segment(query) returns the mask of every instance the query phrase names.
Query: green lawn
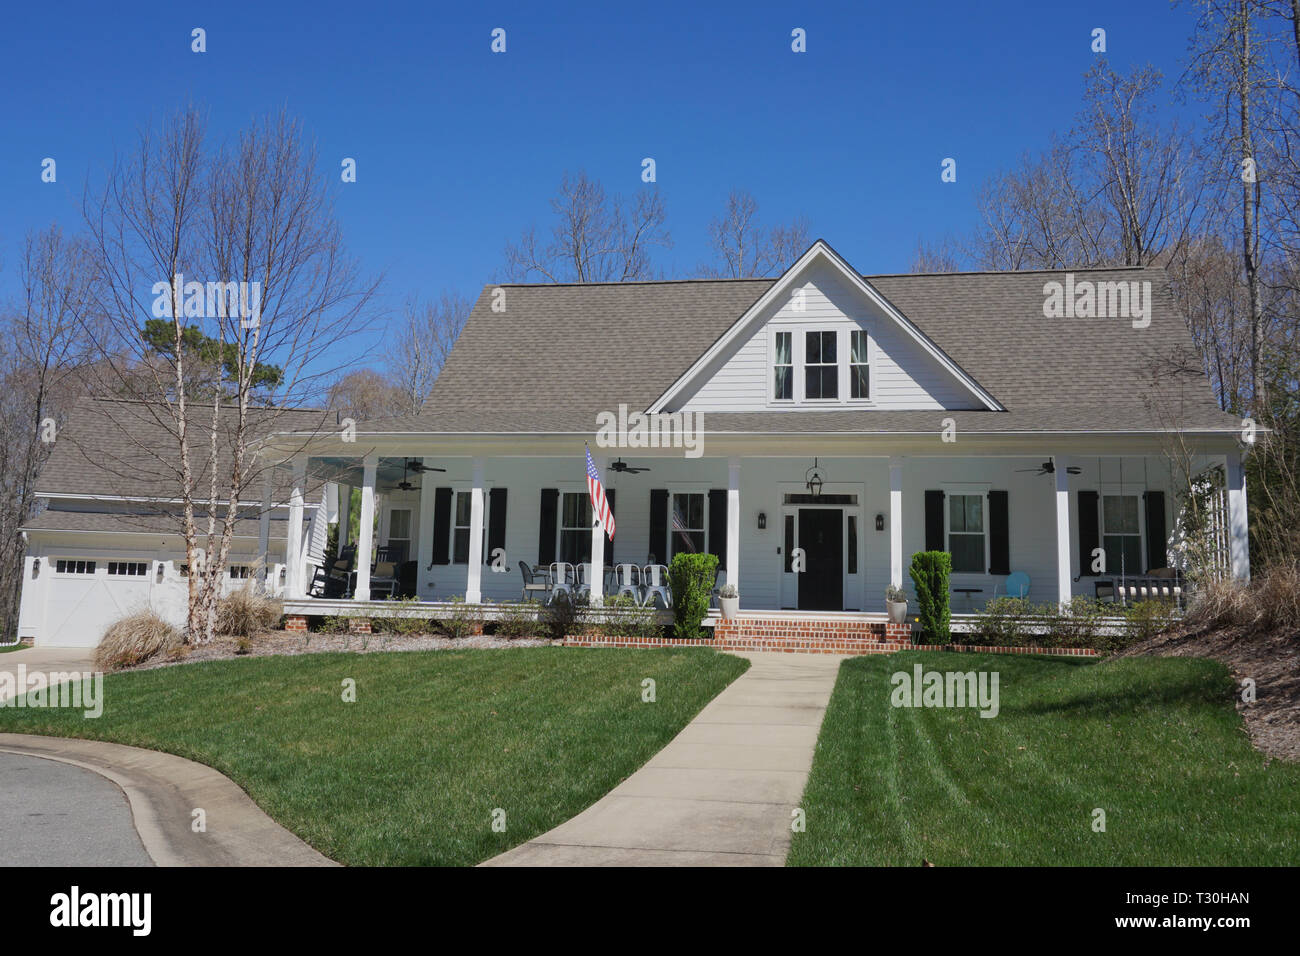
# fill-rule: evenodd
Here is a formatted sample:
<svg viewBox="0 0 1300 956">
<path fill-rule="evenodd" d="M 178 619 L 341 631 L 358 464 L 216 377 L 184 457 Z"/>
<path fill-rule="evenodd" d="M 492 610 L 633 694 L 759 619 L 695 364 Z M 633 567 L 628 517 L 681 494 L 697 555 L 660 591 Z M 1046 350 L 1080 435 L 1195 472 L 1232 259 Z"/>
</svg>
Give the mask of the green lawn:
<svg viewBox="0 0 1300 956">
<path fill-rule="evenodd" d="M 1130 659 L 1102 664 L 1004 655 L 911 652 L 845 661 L 823 724 L 805 798 L 806 832 L 795 834 L 788 865 L 942 865 L 1293 865 L 1300 863 L 1300 765 L 1267 760 L 1252 748 L 1232 703 L 1234 684 L 1222 664 L 1201 659 Z M 998 671 L 1001 710 L 995 718 L 981 718 L 975 709 L 908 709 L 891 707 L 891 675 L 919 663 L 928 671 Z M 1105 832 L 1093 831 L 1093 809 L 1105 810 Z"/>
<path fill-rule="evenodd" d="M 334 860 L 353 865 L 464 865 L 482 861 L 557 825 L 596 801 L 657 752 L 723 688 L 748 668 L 748 661 L 702 649 L 535 649 L 305 655 L 200 663 L 106 677 L 104 714 L 97 720 L 83 719 L 80 711 L 0 709 L 0 731 L 97 738 L 170 752 L 213 766 L 236 781 L 275 819 Z M 655 680 L 656 703 L 642 703 L 642 680 Z M 343 680 L 356 681 L 356 703 L 341 701 Z M 504 809 L 506 832 L 492 832 L 492 814 Z"/>
</svg>

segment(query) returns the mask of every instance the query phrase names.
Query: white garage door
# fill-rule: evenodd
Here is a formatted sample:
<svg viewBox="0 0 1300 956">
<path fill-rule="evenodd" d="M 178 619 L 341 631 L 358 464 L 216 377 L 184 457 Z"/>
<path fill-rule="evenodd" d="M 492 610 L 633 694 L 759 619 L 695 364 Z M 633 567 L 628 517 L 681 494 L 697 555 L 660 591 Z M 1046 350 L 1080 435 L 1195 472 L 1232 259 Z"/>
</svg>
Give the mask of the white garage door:
<svg viewBox="0 0 1300 956">
<path fill-rule="evenodd" d="M 95 558 L 51 558 L 52 575 L 47 585 L 45 627 L 40 644 L 52 646 L 94 647 L 99 643 L 108 625 L 130 612 L 149 606 L 152 562 L 128 562 Z"/>
</svg>

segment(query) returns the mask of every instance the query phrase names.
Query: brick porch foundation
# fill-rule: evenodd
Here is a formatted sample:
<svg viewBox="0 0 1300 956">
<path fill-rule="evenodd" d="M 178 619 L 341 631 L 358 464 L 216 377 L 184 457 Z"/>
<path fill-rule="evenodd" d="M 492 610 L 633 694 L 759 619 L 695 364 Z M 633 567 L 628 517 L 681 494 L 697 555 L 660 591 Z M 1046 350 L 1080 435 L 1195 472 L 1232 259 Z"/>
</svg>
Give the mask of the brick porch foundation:
<svg viewBox="0 0 1300 956">
<path fill-rule="evenodd" d="M 912 643 L 911 624 L 896 625 L 891 622 L 848 619 L 815 619 L 742 617 L 730 620 L 719 620 L 713 629 L 714 637 L 694 640 L 661 639 L 645 640 L 624 637 L 586 636 L 569 636 L 564 639 L 565 646 L 584 647 L 625 647 L 706 646 L 720 651 L 801 653 L 855 655 L 894 653 L 903 650 L 951 650 L 987 653 L 1030 654 L 1089 657 L 1101 656 L 1097 651 L 1086 648 L 1062 648 L 925 645 Z"/>
<path fill-rule="evenodd" d="M 307 616 L 297 615 L 286 615 L 284 621 L 284 630 L 291 631 L 304 632 L 308 630 Z"/>
</svg>

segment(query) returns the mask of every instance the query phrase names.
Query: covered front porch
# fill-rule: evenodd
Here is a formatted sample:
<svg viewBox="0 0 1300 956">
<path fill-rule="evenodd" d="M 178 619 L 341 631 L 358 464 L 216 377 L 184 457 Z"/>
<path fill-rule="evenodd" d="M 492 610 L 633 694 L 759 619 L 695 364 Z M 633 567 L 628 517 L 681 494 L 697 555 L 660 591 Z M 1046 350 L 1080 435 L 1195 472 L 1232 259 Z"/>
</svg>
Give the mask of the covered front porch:
<svg viewBox="0 0 1300 956">
<path fill-rule="evenodd" d="M 1118 587 L 1176 587 L 1180 476 L 1157 440 L 1082 438 L 1047 449 L 1029 442 L 965 440 L 964 452 L 933 437 L 789 436 L 783 440 L 729 435 L 709 436 L 708 455 L 685 457 L 681 449 L 591 449 L 612 504 L 617 529 L 612 543 L 591 518 L 582 437 L 368 436 L 365 451 L 330 438 L 287 461 L 295 480 L 290 503 L 286 586 L 286 604 L 306 614 L 385 613 L 398 595 L 426 605 L 517 601 L 526 596 L 524 571 L 558 562 L 589 565 L 591 602 L 602 603 L 607 566 L 665 564 L 683 550 L 717 554 L 725 581 L 737 585 L 741 611 L 841 614 L 884 620 L 884 591 L 891 584 L 911 593 L 910 556 L 921 550 L 947 550 L 953 555 L 952 604 L 957 624 L 1006 591 L 1007 578 L 1018 571 L 1029 583 L 1019 594 L 1038 604 L 1114 594 Z M 354 546 L 346 594 L 324 597 L 303 537 L 303 492 L 309 475 L 326 475 L 339 489 L 337 553 Z M 1222 475 L 1221 552 L 1225 573 L 1248 577 L 1245 488 L 1236 446 L 1199 451 L 1192 465 L 1197 474 L 1215 470 Z M 358 489 L 356 541 L 347 532 L 354 487 Z"/>
</svg>

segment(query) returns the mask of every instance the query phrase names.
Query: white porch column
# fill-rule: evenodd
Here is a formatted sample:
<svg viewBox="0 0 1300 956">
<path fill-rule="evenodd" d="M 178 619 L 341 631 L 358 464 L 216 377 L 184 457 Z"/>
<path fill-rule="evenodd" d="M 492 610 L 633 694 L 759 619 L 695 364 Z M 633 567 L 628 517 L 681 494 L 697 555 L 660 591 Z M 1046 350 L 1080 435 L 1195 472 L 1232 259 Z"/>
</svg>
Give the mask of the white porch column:
<svg viewBox="0 0 1300 956">
<path fill-rule="evenodd" d="M 604 556 L 606 533 L 597 516 L 593 514 L 593 522 L 591 532 L 591 580 L 588 584 L 590 590 L 589 597 L 590 604 L 594 606 L 603 604 Z M 603 456 L 593 456 L 592 461 L 597 473 L 602 476 L 602 482 L 608 488 L 605 471 L 607 459 Z M 617 527 L 617 516 L 615 516 L 615 524 Z"/>
<path fill-rule="evenodd" d="M 285 547 L 286 575 L 286 595 L 291 598 L 303 597 L 302 577 L 303 573 L 302 558 L 302 549 L 306 456 L 298 455 L 292 459 L 292 484 L 289 503 L 289 516 Z"/>
<path fill-rule="evenodd" d="M 264 590 L 268 588 L 269 566 L 269 546 L 270 516 L 272 504 L 272 468 L 269 464 L 265 466 L 262 478 L 262 492 L 261 509 L 259 513 L 258 552 L 260 563 L 258 577 Z"/>
<path fill-rule="evenodd" d="M 1225 472 L 1228 501 L 1228 523 L 1231 570 L 1234 578 L 1243 581 L 1248 581 L 1250 577 L 1250 563 L 1248 529 L 1247 494 L 1245 475 L 1240 453 L 1235 451 L 1225 456 Z"/>
<path fill-rule="evenodd" d="M 893 587 L 903 587 L 903 475 L 904 457 L 890 457 L 889 462 L 890 484 L 890 516 L 889 520 L 890 542 L 890 582 Z"/>
<path fill-rule="evenodd" d="M 484 458 L 475 457 L 472 464 L 471 514 L 470 519 L 469 548 L 465 602 L 471 604 L 477 604 L 482 602 L 481 581 L 483 558 L 484 481 Z"/>
<path fill-rule="evenodd" d="M 733 457 L 728 462 L 726 568 L 726 583 L 734 586 L 739 590 L 740 582 L 740 489 L 739 485 L 740 475 L 740 459 Z"/>
<path fill-rule="evenodd" d="M 344 547 L 349 543 L 350 533 L 350 515 L 352 486 L 347 484 L 337 484 L 339 499 L 338 507 L 339 517 L 339 528 L 337 536 L 337 546 L 336 557 L 341 554 Z"/>
<path fill-rule="evenodd" d="M 1055 486 L 1058 600 L 1063 607 L 1072 601 L 1071 574 L 1071 542 L 1068 473 L 1069 459 L 1062 456 L 1052 456 L 1055 467 Z"/>
<path fill-rule="evenodd" d="M 378 455 L 372 452 L 363 458 L 363 482 L 360 507 L 358 541 L 355 564 L 356 572 L 356 582 L 353 596 L 355 600 L 366 601 L 370 600 L 370 572 L 373 549 L 373 532 L 375 509 L 375 490 L 377 475 Z"/>
</svg>

